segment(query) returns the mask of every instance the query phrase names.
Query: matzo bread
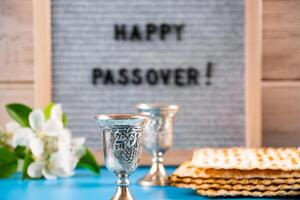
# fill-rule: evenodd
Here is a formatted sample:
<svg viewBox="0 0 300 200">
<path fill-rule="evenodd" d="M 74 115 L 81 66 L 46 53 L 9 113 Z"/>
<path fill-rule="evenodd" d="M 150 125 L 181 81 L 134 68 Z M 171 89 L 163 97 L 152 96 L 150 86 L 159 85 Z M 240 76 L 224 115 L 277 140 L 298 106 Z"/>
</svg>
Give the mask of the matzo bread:
<svg viewBox="0 0 300 200">
<path fill-rule="evenodd" d="M 199 195 L 210 196 L 208 197 L 225 196 L 245 196 L 264 197 L 283 196 L 296 196 L 300 195 L 300 191 L 298 190 L 288 190 L 270 191 L 252 191 L 242 190 L 238 191 L 222 190 L 202 190 L 200 189 L 196 191 Z"/>
<path fill-rule="evenodd" d="M 269 185 L 288 184 L 286 185 L 295 184 L 300 184 L 300 178 L 291 178 L 283 179 L 285 178 L 267 179 L 252 178 L 248 179 L 232 179 L 212 178 L 195 178 L 183 177 L 179 177 L 172 175 L 170 178 L 170 182 L 180 182 L 187 183 L 206 184 L 214 184 L 229 185 L 233 185 L 237 184 L 246 185 L 252 184 L 261 185 Z"/>
<path fill-rule="evenodd" d="M 259 197 L 264 196 L 291 196 L 300 195 L 300 148 L 262 148 L 258 149 L 248 148 L 219 148 L 217 149 L 207 148 L 198 149 L 194 152 L 192 160 L 184 163 L 177 168 L 170 178 L 171 185 L 178 187 L 191 188 L 197 190 L 197 193 L 206 196 L 255 196 Z"/>
<path fill-rule="evenodd" d="M 263 191 L 253 190 L 255 191 L 243 190 L 235 190 L 215 189 L 197 189 L 197 185 L 193 185 L 181 183 L 172 183 L 172 185 L 177 187 L 184 188 L 189 188 L 196 189 L 197 193 L 200 195 L 213 197 L 220 196 L 249 196 L 260 197 L 264 197 L 269 196 L 267 197 L 274 196 L 296 196 L 300 195 L 300 191 L 298 190 L 283 190 L 271 191 L 267 190 Z"/>
<path fill-rule="evenodd" d="M 300 184 L 290 184 L 270 185 L 254 184 L 256 185 L 251 184 L 245 185 L 239 184 L 231 185 L 229 184 L 225 185 L 213 183 L 211 184 L 199 184 L 195 182 L 172 182 L 175 186 L 178 184 L 186 184 L 186 188 L 187 187 L 195 189 L 201 189 L 205 190 L 212 189 L 218 190 L 222 189 L 227 190 L 241 190 L 254 191 L 252 190 L 261 191 L 269 191 L 288 190 L 299 190 L 300 188 Z"/>
<path fill-rule="evenodd" d="M 271 170 L 273 169 L 265 170 L 256 169 L 250 170 L 226 169 L 199 168 L 193 165 L 193 163 L 188 161 L 179 166 L 174 172 L 173 175 L 180 177 L 201 178 L 217 178 L 230 179 L 234 178 L 235 179 L 256 178 L 274 179 L 275 178 L 300 178 L 300 170 L 285 171 L 279 170 Z"/>
<path fill-rule="evenodd" d="M 296 170 L 300 170 L 300 148 L 202 148 L 195 150 L 191 161 L 194 166 L 199 168 L 226 169 L 251 170 L 257 169 L 262 170 L 268 169 L 275 170 L 282 170 L 287 171 Z"/>
</svg>

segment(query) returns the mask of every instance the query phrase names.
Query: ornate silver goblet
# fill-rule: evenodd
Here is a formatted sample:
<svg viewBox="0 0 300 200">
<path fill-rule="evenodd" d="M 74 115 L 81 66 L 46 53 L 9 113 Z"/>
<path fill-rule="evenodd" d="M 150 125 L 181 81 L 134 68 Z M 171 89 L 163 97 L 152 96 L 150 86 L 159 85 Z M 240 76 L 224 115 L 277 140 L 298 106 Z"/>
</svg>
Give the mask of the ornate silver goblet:
<svg viewBox="0 0 300 200">
<path fill-rule="evenodd" d="M 129 175 L 138 167 L 142 150 L 143 131 L 147 122 L 147 117 L 139 115 L 110 114 L 112 115 L 99 115 L 95 117 L 96 120 L 103 133 L 103 144 L 104 152 L 105 164 L 108 170 L 116 174 L 117 178 L 117 189 L 115 194 L 112 199 L 115 200 L 132 200 L 134 199 L 128 188 L 129 184 Z"/>
<path fill-rule="evenodd" d="M 164 167 L 163 162 L 163 154 L 172 146 L 173 142 L 173 126 L 176 114 L 179 110 L 179 106 L 175 105 L 148 104 L 140 104 L 136 106 L 139 112 L 139 113 L 147 116 L 150 118 L 150 122 L 148 124 L 145 129 L 144 136 L 144 146 L 147 151 L 152 154 L 152 165 L 149 172 L 146 176 L 139 180 L 139 184 L 143 186 L 163 186 L 168 185 L 168 176 Z"/>
</svg>

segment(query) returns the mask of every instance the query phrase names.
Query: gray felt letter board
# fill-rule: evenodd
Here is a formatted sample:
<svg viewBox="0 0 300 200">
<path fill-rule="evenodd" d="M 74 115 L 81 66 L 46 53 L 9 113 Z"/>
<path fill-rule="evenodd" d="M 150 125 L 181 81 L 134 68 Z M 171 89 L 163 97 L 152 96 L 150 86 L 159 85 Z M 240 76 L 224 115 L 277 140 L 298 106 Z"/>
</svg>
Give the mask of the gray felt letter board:
<svg viewBox="0 0 300 200">
<path fill-rule="evenodd" d="M 178 104 L 182 107 L 175 122 L 175 148 L 189 148 L 203 146 L 239 146 L 244 145 L 245 131 L 245 108 L 244 45 L 244 0 L 163 0 L 135 0 L 129 1 L 117 0 L 113 1 L 101 0 L 52 0 L 52 36 L 53 100 L 62 104 L 68 116 L 68 126 L 76 136 L 85 136 L 89 146 L 98 148 L 100 144 L 100 133 L 93 119 L 96 114 L 115 113 L 136 113 L 135 104 L 143 102 L 157 102 Z"/>
</svg>

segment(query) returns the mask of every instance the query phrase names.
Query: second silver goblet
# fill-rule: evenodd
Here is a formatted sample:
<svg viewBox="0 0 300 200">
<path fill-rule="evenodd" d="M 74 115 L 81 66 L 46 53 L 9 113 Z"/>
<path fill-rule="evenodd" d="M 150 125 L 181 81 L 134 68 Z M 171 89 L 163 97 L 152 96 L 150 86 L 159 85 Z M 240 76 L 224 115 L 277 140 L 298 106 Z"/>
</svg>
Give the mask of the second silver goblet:
<svg viewBox="0 0 300 200">
<path fill-rule="evenodd" d="M 152 154 L 152 165 L 149 172 L 146 176 L 139 180 L 139 184 L 143 186 L 163 186 L 168 185 L 168 176 L 164 167 L 163 162 L 163 154 L 172 146 L 173 142 L 173 125 L 175 118 L 176 114 L 179 110 L 179 106 L 175 105 L 149 104 L 140 104 L 136 106 L 139 112 L 139 113 L 147 116 L 150 118 L 150 122 L 148 124 L 145 129 L 144 136 L 144 146 L 146 150 Z"/>
<path fill-rule="evenodd" d="M 132 200 L 134 199 L 128 188 L 129 184 L 128 176 L 138 167 L 142 150 L 142 143 L 143 131 L 147 121 L 147 117 L 138 115 L 111 114 L 113 115 L 100 115 L 96 116 L 96 120 L 103 133 L 103 144 L 104 152 L 105 164 L 108 170 L 116 174 L 117 178 L 117 190 L 112 200 Z"/>
</svg>

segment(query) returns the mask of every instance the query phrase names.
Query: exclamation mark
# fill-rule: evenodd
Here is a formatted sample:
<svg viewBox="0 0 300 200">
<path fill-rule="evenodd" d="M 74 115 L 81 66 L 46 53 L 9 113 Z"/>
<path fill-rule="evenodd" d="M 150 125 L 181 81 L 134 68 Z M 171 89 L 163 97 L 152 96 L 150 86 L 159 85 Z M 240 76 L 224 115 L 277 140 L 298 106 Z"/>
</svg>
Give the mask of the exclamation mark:
<svg viewBox="0 0 300 200">
<path fill-rule="evenodd" d="M 206 81 L 206 85 L 211 85 L 210 79 L 212 75 L 212 73 L 213 67 L 212 62 L 209 61 L 207 64 L 206 71 L 206 76 L 207 80 Z"/>
</svg>

